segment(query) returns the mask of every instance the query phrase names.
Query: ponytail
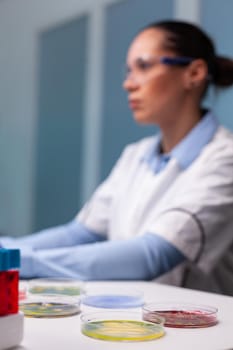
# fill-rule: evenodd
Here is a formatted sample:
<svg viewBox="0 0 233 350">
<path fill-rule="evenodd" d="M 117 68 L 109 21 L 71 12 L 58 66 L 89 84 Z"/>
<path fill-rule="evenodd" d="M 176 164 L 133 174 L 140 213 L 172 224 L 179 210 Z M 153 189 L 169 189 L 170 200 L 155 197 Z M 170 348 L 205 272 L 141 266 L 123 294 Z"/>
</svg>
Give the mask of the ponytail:
<svg viewBox="0 0 233 350">
<path fill-rule="evenodd" d="M 213 66 L 210 78 L 210 82 L 214 85 L 218 86 L 219 87 L 227 87 L 232 85 L 233 83 L 233 60 L 229 58 L 217 55 L 214 59 Z"/>
</svg>

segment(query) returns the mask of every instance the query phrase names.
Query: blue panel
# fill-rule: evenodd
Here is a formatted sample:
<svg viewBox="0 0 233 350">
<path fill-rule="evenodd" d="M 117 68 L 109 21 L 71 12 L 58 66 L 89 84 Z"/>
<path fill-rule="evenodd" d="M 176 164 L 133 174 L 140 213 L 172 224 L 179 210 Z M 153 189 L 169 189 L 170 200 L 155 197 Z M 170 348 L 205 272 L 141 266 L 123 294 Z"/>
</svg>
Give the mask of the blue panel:
<svg viewBox="0 0 233 350">
<path fill-rule="evenodd" d="M 79 208 L 80 188 L 81 149 L 82 141 L 84 87 L 86 55 L 86 41 L 87 17 L 82 17 L 42 33 L 39 39 L 40 60 L 39 65 L 39 108 L 37 136 L 36 183 L 34 228 L 35 230 L 65 222 L 73 218 Z"/>
<path fill-rule="evenodd" d="M 222 1 L 216 0 L 206 0 L 201 2 L 201 10 L 202 16 L 201 21 L 203 28 L 207 31 L 214 41 L 217 49 L 217 54 L 233 57 L 233 42 L 232 38 L 233 30 L 233 23 L 232 19 L 233 9 L 233 0 L 226 0 Z M 218 96 L 214 105 L 214 109 L 219 117 L 220 121 L 233 130 L 232 106 L 233 96 L 233 88 L 227 90 Z"/>
<path fill-rule="evenodd" d="M 123 148 L 124 145 L 145 136 L 154 133 L 155 128 L 149 127 L 144 127 L 136 125 L 127 106 L 126 94 L 122 89 L 123 71 L 127 50 L 132 39 L 140 28 L 154 21 L 160 20 L 173 17 L 173 0 L 131 0 L 108 6 L 106 16 L 106 41 L 105 45 L 106 49 L 104 64 L 105 70 L 104 81 L 103 122 L 101 172 L 101 180 L 106 176 Z"/>
</svg>

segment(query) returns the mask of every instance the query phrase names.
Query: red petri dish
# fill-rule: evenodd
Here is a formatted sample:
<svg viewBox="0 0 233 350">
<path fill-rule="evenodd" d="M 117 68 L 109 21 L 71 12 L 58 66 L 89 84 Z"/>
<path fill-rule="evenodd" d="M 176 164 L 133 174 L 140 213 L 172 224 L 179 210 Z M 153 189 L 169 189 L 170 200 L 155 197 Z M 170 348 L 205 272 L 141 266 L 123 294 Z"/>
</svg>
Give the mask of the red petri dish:
<svg viewBox="0 0 233 350">
<path fill-rule="evenodd" d="M 199 305 L 179 303 L 152 303 L 144 305 L 143 310 L 143 319 L 150 322 L 156 322 L 156 317 L 159 316 L 164 318 L 165 320 L 164 326 L 168 327 L 181 328 L 201 328 L 213 326 L 218 323 L 217 316 L 217 308 L 210 306 Z"/>
</svg>

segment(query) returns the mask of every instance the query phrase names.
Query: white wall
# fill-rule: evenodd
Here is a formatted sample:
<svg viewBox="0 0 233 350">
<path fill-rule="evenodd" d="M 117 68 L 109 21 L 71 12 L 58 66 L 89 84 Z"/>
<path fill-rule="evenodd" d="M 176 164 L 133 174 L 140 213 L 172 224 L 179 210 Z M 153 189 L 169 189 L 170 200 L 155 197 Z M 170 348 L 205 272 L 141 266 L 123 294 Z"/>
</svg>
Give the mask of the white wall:
<svg viewBox="0 0 233 350">
<path fill-rule="evenodd" d="M 0 184 L 0 232 L 15 234 L 30 232 L 33 207 L 34 176 L 35 144 L 35 136 L 37 101 L 37 34 L 46 28 L 79 16 L 89 13 L 91 22 L 89 36 L 89 49 L 95 52 L 95 57 L 89 55 L 90 59 L 88 69 L 87 95 L 89 96 L 86 113 L 87 128 L 94 131 L 90 142 L 85 145 L 89 161 L 94 157 L 98 157 L 97 137 L 98 122 L 95 128 L 88 128 L 90 116 L 94 121 L 98 119 L 101 96 L 101 90 L 98 85 L 100 80 L 102 47 L 100 37 L 102 33 L 102 13 L 106 4 L 117 2 L 117 0 L 44 0 L 37 1 L 25 0 L 2 0 L 0 4 L 0 114 L 0 165 L 1 169 Z M 90 161 L 84 165 L 84 171 L 93 176 L 85 177 L 90 191 L 94 185 L 93 181 L 96 170 Z M 86 193 L 87 184 L 84 188 Z"/>
<path fill-rule="evenodd" d="M 0 138 L 0 231 L 7 234 L 20 235 L 31 231 L 34 200 L 35 141 L 37 116 L 37 39 L 40 32 L 52 26 L 87 13 L 90 14 L 89 43 L 89 58 L 87 76 L 86 106 L 85 117 L 86 126 L 84 132 L 84 145 L 86 160 L 83 165 L 84 179 L 82 196 L 84 201 L 95 187 L 98 176 L 99 143 L 100 131 L 102 91 L 101 82 L 104 45 L 103 41 L 104 9 L 106 5 L 127 0 L 17 0 L 1 0 L 0 6 Z M 199 16 L 199 0 L 174 0 L 175 17 L 197 21 Z"/>
<path fill-rule="evenodd" d="M 201 0 L 176 0 L 174 3 L 174 17 L 177 19 L 190 21 L 195 23 L 199 23 L 200 22 L 201 8 Z"/>
</svg>

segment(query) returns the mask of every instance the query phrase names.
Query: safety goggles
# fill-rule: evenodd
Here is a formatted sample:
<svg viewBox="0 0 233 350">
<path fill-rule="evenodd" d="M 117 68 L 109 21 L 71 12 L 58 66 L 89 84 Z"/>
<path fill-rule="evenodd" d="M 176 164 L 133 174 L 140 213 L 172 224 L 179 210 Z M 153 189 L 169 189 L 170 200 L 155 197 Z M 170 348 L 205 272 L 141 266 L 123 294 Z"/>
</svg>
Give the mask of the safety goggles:
<svg viewBox="0 0 233 350">
<path fill-rule="evenodd" d="M 133 82 L 142 85 L 140 84 L 144 84 L 149 81 L 147 80 L 153 79 L 153 74 L 151 74 L 151 70 L 155 65 L 162 64 L 172 66 L 177 66 L 184 67 L 190 64 L 195 58 L 188 57 L 182 56 L 176 56 L 172 57 L 168 56 L 163 56 L 161 57 L 140 57 L 135 60 L 132 65 L 126 65 L 124 75 L 124 81 L 128 80 L 132 80 Z"/>
</svg>

